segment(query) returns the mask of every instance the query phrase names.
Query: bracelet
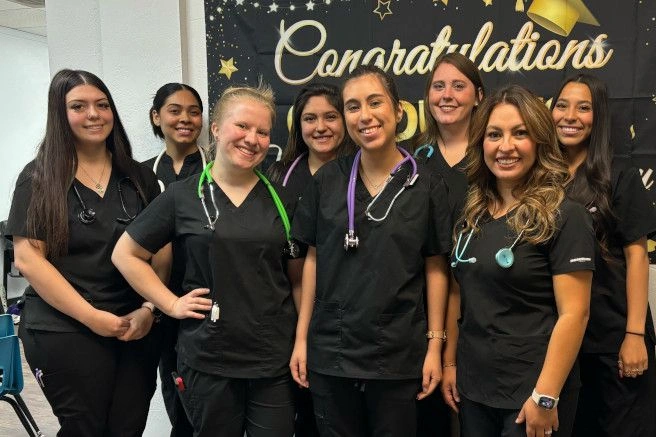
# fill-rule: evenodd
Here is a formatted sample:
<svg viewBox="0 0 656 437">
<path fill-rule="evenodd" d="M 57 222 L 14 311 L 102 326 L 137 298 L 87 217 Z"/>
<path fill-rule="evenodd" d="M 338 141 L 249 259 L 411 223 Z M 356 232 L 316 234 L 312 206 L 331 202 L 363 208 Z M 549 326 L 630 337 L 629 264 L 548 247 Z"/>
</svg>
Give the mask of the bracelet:
<svg viewBox="0 0 656 437">
<path fill-rule="evenodd" d="M 155 311 L 155 306 L 153 303 L 149 302 L 145 301 L 147 302 L 143 302 L 141 306 L 143 308 L 148 308 L 153 314 Z"/>
<path fill-rule="evenodd" d="M 456 367 L 456 363 L 454 362 L 450 362 L 452 363 L 446 363 L 442 365 L 443 368 L 452 367 Z"/>
<path fill-rule="evenodd" d="M 625 331 L 626 334 L 628 334 L 644 337 L 645 334 L 643 333 L 634 332 L 630 331 Z"/>
<path fill-rule="evenodd" d="M 443 341 L 447 341 L 447 332 L 446 330 L 436 331 L 432 331 L 428 330 L 426 334 L 426 338 L 430 340 L 431 339 L 435 339 Z"/>
</svg>

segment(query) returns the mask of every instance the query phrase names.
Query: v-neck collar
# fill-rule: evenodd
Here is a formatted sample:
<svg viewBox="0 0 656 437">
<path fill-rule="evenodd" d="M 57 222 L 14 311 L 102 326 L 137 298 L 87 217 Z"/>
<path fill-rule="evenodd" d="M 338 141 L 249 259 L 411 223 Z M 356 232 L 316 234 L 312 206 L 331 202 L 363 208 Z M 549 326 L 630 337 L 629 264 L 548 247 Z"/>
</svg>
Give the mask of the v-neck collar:
<svg viewBox="0 0 656 437">
<path fill-rule="evenodd" d="M 265 187 L 262 181 L 258 179 L 257 183 L 253 186 L 239 206 L 237 207 L 216 182 L 212 182 L 218 190 L 219 198 L 220 196 L 219 203 L 233 212 L 240 212 L 247 209 L 249 205 L 253 203 L 254 200 L 260 196 L 261 188 L 260 186 Z"/>
<path fill-rule="evenodd" d="M 80 190 L 91 193 L 95 196 L 96 201 L 102 202 L 105 198 L 106 199 L 110 191 L 114 189 L 115 181 L 115 177 L 114 166 L 112 165 L 110 172 L 110 176 L 104 191 L 103 195 L 100 195 L 95 189 L 91 188 L 84 184 L 81 180 L 76 177 L 74 178 L 74 182 L 78 188 Z"/>
</svg>

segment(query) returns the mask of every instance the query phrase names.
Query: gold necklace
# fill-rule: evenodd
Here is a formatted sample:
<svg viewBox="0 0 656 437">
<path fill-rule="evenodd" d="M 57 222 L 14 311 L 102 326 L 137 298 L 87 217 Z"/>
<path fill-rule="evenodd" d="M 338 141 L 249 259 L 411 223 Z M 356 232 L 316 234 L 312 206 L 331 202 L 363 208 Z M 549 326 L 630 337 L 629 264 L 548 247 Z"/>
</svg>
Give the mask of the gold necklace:
<svg viewBox="0 0 656 437">
<path fill-rule="evenodd" d="M 385 182 L 387 179 L 387 177 L 377 184 L 373 183 L 373 182 L 369 177 L 365 171 L 363 166 L 361 166 L 362 172 L 363 175 L 366 180 L 366 181 L 374 190 L 378 190 Z"/>
<path fill-rule="evenodd" d="M 107 160 L 107 158 L 104 162 L 101 174 L 99 180 L 95 180 L 84 167 L 81 162 L 77 162 L 82 170 L 89 179 L 95 184 L 95 188 L 98 193 L 103 194 L 103 193 L 105 189 L 101 183 L 100 183 L 103 179 L 104 173 L 106 168 Z"/>
</svg>

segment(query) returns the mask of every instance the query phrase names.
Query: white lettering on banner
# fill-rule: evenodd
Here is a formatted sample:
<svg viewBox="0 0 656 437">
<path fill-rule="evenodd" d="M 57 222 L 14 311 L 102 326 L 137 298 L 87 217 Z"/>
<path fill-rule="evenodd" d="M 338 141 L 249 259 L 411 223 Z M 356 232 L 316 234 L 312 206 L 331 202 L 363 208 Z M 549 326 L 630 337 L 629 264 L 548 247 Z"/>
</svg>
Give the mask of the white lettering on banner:
<svg viewBox="0 0 656 437">
<path fill-rule="evenodd" d="M 437 57 L 445 51 L 449 53 L 457 51 L 467 56 L 476 63 L 480 56 L 479 69 L 486 72 L 501 71 L 559 70 L 565 69 L 569 65 L 576 69 L 596 69 L 605 66 L 613 56 L 614 50 L 605 47 L 608 34 L 600 34 L 589 40 L 571 40 L 563 47 L 561 41 L 553 39 L 541 43 L 541 47 L 536 51 L 541 34 L 534 30 L 533 22 L 528 21 L 522 26 L 516 37 L 507 42 L 503 41 L 494 42 L 488 46 L 494 27 L 493 22 L 486 22 L 480 29 L 473 43 L 468 43 L 460 45 L 451 43 L 452 28 L 449 24 L 442 28 L 434 41 L 427 45 L 418 45 L 409 49 L 403 48 L 400 39 L 394 39 L 390 51 L 376 46 L 368 51 L 348 49 L 341 54 L 335 49 L 325 49 L 312 71 L 298 73 L 300 77 L 289 77 L 282 64 L 286 56 L 309 57 L 323 51 L 327 38 L 327 30 L 323 24 L 315 20 L 301 20 L 286 28 L 285 21 L 281 19 L 279 31 L 280 37 L 276 47 L 274 60 L 276 73 L 283 82 L 292 85 L 302 85 L 317 77 L 340 77 L 356 68 L 360 64 L 374 64 L 395 75 L 426 74 L 431 70 Z M 291 40 L 295 33 L 304 28 L 318 32 L 319 39 L 315 46 L 305 51 L 295 49 Z"/>
<path fill-rule="evenodd" d="M 642 181 L 646 189 L 651 189 L 651 188 L 654 183 L 653 179 L 652 178 L 653 174 L 653 170 L 650 168 L 646 169 L 639 169 L 640 174 L 642 179 Z"/>
</svg>

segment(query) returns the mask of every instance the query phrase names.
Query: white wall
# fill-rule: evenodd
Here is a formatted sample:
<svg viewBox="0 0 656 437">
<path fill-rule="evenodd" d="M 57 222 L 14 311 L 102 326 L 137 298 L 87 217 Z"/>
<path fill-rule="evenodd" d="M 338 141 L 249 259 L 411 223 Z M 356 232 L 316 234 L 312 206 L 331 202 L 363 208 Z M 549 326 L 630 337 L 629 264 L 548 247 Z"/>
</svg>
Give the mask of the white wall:
<svg viewBox="0 0 656 437">
<path fill-rule="evenodd" d="M 48 50 L 46 38 L 7 28 L 0 27 L 0 85 L 2 100 L 0 107 L 0 152 L 2 156 L 0 176 L 0 220 L 5 220 L 9 214 L 10 201 L 18 174 L 28 161 L 33 159 L 39 142 L 42 138 L 45 130 L 47 102 L 47 93 L 49 81 Z"/>
<path fill-rule="evenodd" d="M 152 0 L 135 2 L 131 0 L 47 0 L 46 7 L 51 75 L 62 68 L 85 69 L 97 74 L 108 86 L 116 102 L 119 114 L 131 141 L 135 158 L 139 160 L 147 159 L 160 151 L 163 144 L 153 136 L 148 119 L 148 112 L 155 92 L 162 85 L 169 82 L 185 82 L 197 89 L 207 107 L 207 78 L 205 52 L 204 4 L 202 0 Z M 206 135 L 200 137 L 205 141 Z"/>
</svg>

